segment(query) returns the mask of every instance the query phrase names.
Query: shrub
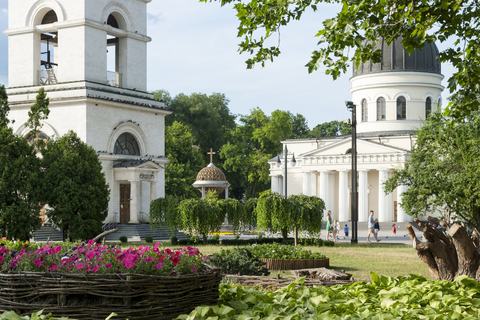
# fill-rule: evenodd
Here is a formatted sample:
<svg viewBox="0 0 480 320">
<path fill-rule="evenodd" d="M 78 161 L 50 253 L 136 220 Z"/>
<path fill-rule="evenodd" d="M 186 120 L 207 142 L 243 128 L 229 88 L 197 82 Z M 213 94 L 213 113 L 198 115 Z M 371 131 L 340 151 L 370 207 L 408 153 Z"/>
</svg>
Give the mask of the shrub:
<svg viewBox="0 0 480 320">
<path fill-rule="evenodd" d="M 240 238 L 240 237 L 237 233 L 234 237 L 235 240 L 239 240 Z"/>
<path fill-rule="evenodd" d="M 211 238 L 212 240 L 216 240 L 219 241 L 220 240 L 220 236 L 217 234 L 213 235 Z"/>
<path fill-rule="evenodd" d="M 175 236 L 171 236 L 170 239 L 171 245 L 177 245 L 178 243 L 178 238 L 174 235 Z"/>
<path fill-rule="evenodd" d="M 146 236 L 145 238 L 145 242 L 148 243 L 153 243 L 153 237 L 151 236 Z"/>
<path fill-rule="evenodd" d="M 268 275 L 271 273 L 263 266 L 267 263 L 261 262 L 258 258 L 254 257 L 249 249 L 245 248 L 237 248 L 230 249 L 222 249 L 222 251 L 218 253 L 214 253 L 210 258 L 209 263 L 220 268 L 223 273 L 228 274 L 253 275 Z"/>
<path fill-rule="evenodd" d="M 190 243 L 197 244 L 200 242 L 199 236 L 198 236 L 194 235 L 196 236 L 191 236 L 190 239 Z"/>
<path fill-rule="evenodd" d="M 128 238 L 125 236 L 120 236 L 119 239 L 121 243 L 127 243 L 128 242 Z"/>
<path fill-rule="evenodd" d="M 251 247 L 251 252 L 254 257 L 268 259 L 321 259 L 325 258 L 325 255 L 315 252 L 308 250 L 304 250 L 300 247 L 296 247 L 288 245 L 281 245 L 274 243 L 276 244 L 264 244 Z"/>
</svg>

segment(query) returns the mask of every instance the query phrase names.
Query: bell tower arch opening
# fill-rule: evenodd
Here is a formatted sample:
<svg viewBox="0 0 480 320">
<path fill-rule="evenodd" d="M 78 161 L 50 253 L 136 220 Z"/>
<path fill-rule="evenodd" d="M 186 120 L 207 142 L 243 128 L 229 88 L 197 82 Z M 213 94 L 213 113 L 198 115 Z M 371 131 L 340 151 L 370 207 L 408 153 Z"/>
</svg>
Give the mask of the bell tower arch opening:
<svg viewBox="0 0 480 320">
<path fill-rule="evenodd" d="M 121 61 L 121 54 L 124 50 L 124 41 L 122 41 L 120 36 L 118 36 L 119 32 L 115 29 L 127 31 L 127 25 L 125 20 L 123 16 L 118 12 L 111 12 L 108 16 L 106 23 L 112 30 L 107 32 L 107 84 L 111 86 L 120 87 L 122 86 L 122 73 L 120 61 Z"/>
</svg>

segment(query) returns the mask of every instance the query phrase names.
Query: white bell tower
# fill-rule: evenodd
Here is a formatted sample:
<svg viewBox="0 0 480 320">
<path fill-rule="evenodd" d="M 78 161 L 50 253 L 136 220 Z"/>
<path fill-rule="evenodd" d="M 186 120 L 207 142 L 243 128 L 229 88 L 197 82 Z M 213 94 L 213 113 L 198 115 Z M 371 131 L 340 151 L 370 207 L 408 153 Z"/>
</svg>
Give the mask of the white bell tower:
<svg viewBox="0 0 480 320">
<path fill-rule="evenodd" d="M 140 222 L 142 212 L 148 213 L 150 200 L 164 195 L 164 177 L 163 164 L 168 163 L 164 151 L 164 117 L 171 112 L 165 108 L 164 103 L 153 99 L 153 95 L 147 92 L 147 43 L 152 40 L 147 35 L 147 4 L 152 0 L 9 0 L 9 28 L 3 32 L 9 37 L 9 87 L 7 91 L 11 108 L 10 116 L 14 121 L 14 131 L 20 135 L 28 135 L 28 129 L 24 124 L 27 120 L 29 108 L 34 102 L 39 88 L 44 87 L 50 102 L 50 115 L 42 129 L 44 135 L 54 140 L 71 130 L 97 151 L 111 189 L 109 219 L 118 222 L 123 209 L 123 222 Z M 121 189 L 126 191 L 122 198 L 128 202 L 120 203 Z"/>
</svg>

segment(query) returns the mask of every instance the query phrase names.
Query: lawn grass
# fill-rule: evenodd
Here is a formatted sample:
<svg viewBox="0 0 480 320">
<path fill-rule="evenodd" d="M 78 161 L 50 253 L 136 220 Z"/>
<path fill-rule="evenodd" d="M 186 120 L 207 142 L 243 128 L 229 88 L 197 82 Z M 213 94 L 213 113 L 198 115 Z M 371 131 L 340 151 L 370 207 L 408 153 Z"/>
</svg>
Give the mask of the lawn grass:
<svg viewBox="0 0 480 320">
<path fill-rule="evenodd" d="M 412 246 L 400 244 L 359 244 L 339 243 L 332 247 L 323 247 L 305 246 L 303 250 L 312 250 L 326 255 L 330 260 L 330 268 L 337 270 L 343 270 L 348 273 L 352 274 L 354 279 L 360 281 L 371 281 L 370 271 L 373 271 L 379 275 L 392 276 L 401 276 L 409 274 L 418 274 L 423 276 L 428 279 L 433 280 L 426 265 L 418 257 Z M 232 248 L 231 246 L 213 245 L 196 245 L 202 254 L 209 255 L 224 249 Z M 290 275 L 290 271 L 280 272 L 281 275 Z M 279 272 L 273 271 L 271 276 L 276 276 Z M 168 243 L 163 244 L 168 247 Z"/>
</svg>

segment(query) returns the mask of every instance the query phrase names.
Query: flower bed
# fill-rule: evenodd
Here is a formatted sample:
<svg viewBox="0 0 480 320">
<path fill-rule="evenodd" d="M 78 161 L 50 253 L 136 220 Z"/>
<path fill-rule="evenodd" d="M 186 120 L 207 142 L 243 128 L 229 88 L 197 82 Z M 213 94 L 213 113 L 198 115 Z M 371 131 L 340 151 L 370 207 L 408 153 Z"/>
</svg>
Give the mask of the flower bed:
<svg viewBox="0 0 480 320">
<path fill-rule="evenodd" d="M 0 246 L 0 310 L 13 310 L 20 314 L 26 314 L 43 309 L 57 316 L 66 316 L 76 319 L 104 319 L 112 312 L 118 313 L 119 319 L 171 319 L 202 304 L 216 304 L 219 294 L 218 289 L 221 278 L 220 270 L 204 265 L 204 259 L 196 248 L 189 247 L 174 251 L 167 249 L 161 250 L 157 243 L 153 248 L 147 247 L 123 250 L 117 247 L 95 245 L 91 242 L 80 245 L 70 250 L 57 246 L 52 247 L 48 245 L 37 250 L 26 248 L 17 251 Z"/>
</svg>

